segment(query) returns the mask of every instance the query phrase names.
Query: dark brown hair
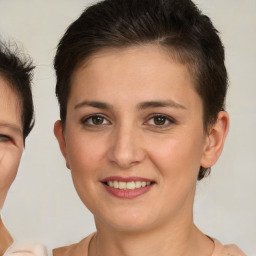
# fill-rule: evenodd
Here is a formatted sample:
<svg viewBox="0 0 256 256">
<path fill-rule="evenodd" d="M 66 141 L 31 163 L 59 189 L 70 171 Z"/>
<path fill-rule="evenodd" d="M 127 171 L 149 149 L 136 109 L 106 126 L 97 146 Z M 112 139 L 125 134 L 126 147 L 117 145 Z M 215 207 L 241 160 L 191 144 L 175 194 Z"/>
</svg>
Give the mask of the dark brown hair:
<svg viewBox="0 0 256 256">
<path fill-rule="evenodd" d="M 71 84 L 70 83 L 72 75 L 79 66 L 94 53 L 104 48 L 121 48 L 138 45 L 149 44 L 155 44 L 166 48 L 177 61 L 186 64 L 193 77 L 196 90 L 202 99 L 203 105 L 203 119 L 205 130 L 216 121 L 219 111 L 224 110 L 226 92 L 227 88 L 227 74 L 224 62 L 224 49 L 217 30 L 214 27 L 210 19 L 200 11 L 192 1 L 188 0 L 104 0 L 86 9 L 76 21 L 71 24 L 60 41 L 57 50 L 54 63 L 57 77 L 56 92 L 60 107 L 60 116 L 64 125 L 65 123 L 67 107 L 67 102 L 69 97 Z M 199 180 L 204 177 L 209 169 L 201 167 L 198 178 Z"/>
<path fill-rule="evenodd" d="M 34 125 L 34 109 L 32 97 L 31 87 L 32 71 L 34 67 L 30 58 L 26 57 L 20 52 L 15 44 L 11 45 L 4 44 L 3 42 L 0 42 L 0 75 L 8 81 L 8 83 L 18 96 L 19 98 L 22 110 L 22 117 L 23 131 L 24 143 L 26 138 L 32 129 Z"/>
</svg>

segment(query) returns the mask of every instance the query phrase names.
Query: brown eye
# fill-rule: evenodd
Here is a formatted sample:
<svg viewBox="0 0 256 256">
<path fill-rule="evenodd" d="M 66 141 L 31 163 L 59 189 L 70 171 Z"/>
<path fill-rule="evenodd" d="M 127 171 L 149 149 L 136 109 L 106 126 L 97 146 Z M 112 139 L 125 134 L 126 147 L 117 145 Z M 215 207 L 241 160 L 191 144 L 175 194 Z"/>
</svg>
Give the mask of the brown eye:
<svg viewBox="0 0 256 256">
<path fill-rule="evenodd" d="M 154 124 L 160 126 L 165 124 L 166 122 L 166 118 L 161 116 L 158 116 L 153 118 Z"/>
<path fill-rule="evenodd" d="M 145 124 L 152 126 L 150 127 L 161 128 L 166 128 L 176 123 L 174 119 L 172 117 L 162 114 L 155 114 L 150 117 Z"/>
<path fill-rule="evenodd" d="M 95 126 L 109 125 L 110 123 L 105 117 L 98 114 L 96 115 L 92 115 L 88 117 L 81 121 L 81 122 L 83 125 L 93 127 L 93 126 L 97 127 Z"/>
<path fill-rule="evenodd" d="M 93 124 L 95 125 L 99 125 L 103 124 L 104 120 L 104 118 L 100 116 L 95 116 L 91 118 Z"/>
</svg>

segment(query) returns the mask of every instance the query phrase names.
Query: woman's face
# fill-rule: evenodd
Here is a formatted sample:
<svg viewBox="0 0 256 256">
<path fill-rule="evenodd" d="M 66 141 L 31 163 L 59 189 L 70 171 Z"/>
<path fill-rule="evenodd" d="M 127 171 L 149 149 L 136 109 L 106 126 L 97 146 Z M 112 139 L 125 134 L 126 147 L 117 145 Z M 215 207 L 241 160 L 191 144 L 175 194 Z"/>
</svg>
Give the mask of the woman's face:
<svg viewBox="0 0 256 256">
<path fill-rule="evenodd" d="M 55 123 L 55 133 L 58 139 L 68 167 L 71 171 L 74 184 L 81 199 L 94 215 L 97 225 L 103 224 L 109 227 L 121 230 L 137 230 L 150 228 L 176 220 L 184 221 L 184 218 L 192 219 L 192 209 L 196 182 L 199 169 L 204 160 L 204 154 L 209 142 L 208 136 L 204 133 L 202 101 L 196 92 L 190 75 L 186 66 L 172 60 L 170 56 L 162 49 L 155 46 L 141 46 L 132 48 L 102 51 L 96 54 L 80 68 L 76 71 L 73 77 L 70 97 L 68 101 L 66 123 L 63 138 L 60 121 Z"/>
<path fill-rule="evenodd" d="M 18 168 L 20 160 L 23 150 L 23 138 L 21 116 L 21 111 L 19 105 L 19 100 L 17 96 L 10 87 L 6 80 L 0 77 L 0 209 L 2 209 L 7 193 L 17 173 Z"/>
</svg>

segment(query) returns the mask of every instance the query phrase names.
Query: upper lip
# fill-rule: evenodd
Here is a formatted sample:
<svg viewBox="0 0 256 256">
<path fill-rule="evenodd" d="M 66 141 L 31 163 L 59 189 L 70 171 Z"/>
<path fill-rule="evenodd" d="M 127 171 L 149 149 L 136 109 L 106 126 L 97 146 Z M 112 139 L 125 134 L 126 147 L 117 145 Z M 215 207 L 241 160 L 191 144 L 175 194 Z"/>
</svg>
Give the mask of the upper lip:
<svg viewBox="0 0 256 256">
<path fill-rule="evenodd" d="M 128 182 L 135 181 L 139 181 L 144 182 L 142 181 L 149 182 L 154 182 L 153 180 L 141 177 L 133 176 L 129 177 L 115 176 L 109 176 L 111 177 L 107 177 L 100 181 L 103 182 L 115 181 Z"/>
</svg>

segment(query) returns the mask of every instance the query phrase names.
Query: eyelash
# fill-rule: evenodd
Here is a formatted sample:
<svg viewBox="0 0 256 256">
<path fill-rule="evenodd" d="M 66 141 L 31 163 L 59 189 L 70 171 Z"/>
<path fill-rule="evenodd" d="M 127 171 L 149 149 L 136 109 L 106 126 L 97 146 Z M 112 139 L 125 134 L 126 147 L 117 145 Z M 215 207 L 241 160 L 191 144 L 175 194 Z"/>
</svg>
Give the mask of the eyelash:
<svg viewBox="0 0 256 256">
<path fill-rule="evenodd" d="M 81 120 L 81 123 L 86 126 L 91 127 L 97 127 L 97 128 L 103 125 L 107 125 L 105 124 L 100 124 L 96 125 L 98 124 L 89 123 L 90 119 L 92 123 L 93 122 L 92 119 L 95 118 L 100 118 L 104 121 L 102 122 L 107 121 L 109 125 L 109 123 L 110 123 L 104 115 L 100 114 L 94 114 L 89 116 L 88 116 Z"/>
<path fill-rule="evenodd" d="M 164 124 L 157 125 L 155 124 L 148 124 L 152 127 L 159 129 L 164 128 L 168 128 L 171 124 L 175 124 L 176 123 L 175 119 L 174 119 L 171 117 L 167 115 L 161 114 L 152 114 L 147 120 L 146 122 L 149 123 L 150 120 L 153 120 L 154 123 L 155 119 L 154 121 L 155 118 L 160 118 L 164 119 Z M 166 121 L 168 122 L 166 125 Z"/>
<path fill-rule="evenodd" d="M 158 129 L 165 128 L 169 127 L 171 124 L 175 124 L 177 122 L 172 117 L 162 114 L 151 114 L 143 124 L 148 125 L 150 126 Z M 104 115 L 100 114 L 95 114 L 88 116 L 81 120 L 81 123 L 86 126 L 95 128 L 99 128 L 103 126 L 111 124 L 111 123 Z M 158 124 L 160 125 L 154 124 L 149 124 L 150 119 L 151 120 L 155 121 L 154 118 L 162 118 L 164 122 L 164 124 Z M 93 125 L 93 118 L 100 118 L 100 119 L 103 123 L 96 124 L 94 123 Z M 165 123 L 168 122 L 167 124 Z"/>
<path fill-rule="evenodd" d="M 10 137 L 6 135 L 0 134 L 0 142 L 7 142 L 12 140 Z"/>
</svg>

